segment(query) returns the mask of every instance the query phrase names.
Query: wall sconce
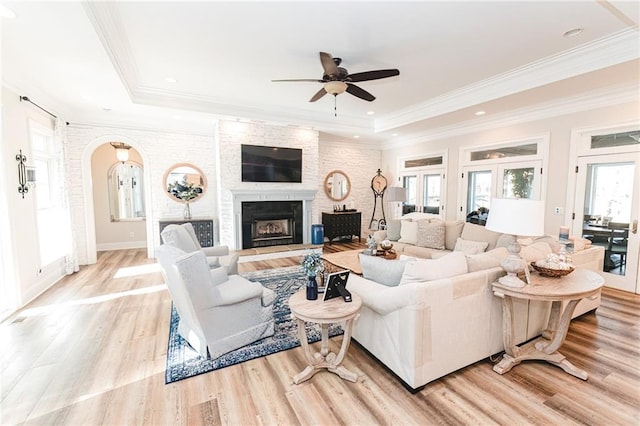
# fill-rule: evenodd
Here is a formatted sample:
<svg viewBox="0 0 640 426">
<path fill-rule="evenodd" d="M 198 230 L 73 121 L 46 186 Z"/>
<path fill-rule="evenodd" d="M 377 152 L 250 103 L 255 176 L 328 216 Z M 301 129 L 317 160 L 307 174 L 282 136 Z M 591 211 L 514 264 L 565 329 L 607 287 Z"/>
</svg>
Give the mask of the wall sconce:
<svg viewBox="0 0 640 426">
<path fill-rule="evenodd" d="M 110 142 L 110 144 L 114 147 L 116 151 L 116 158 L 124 164 L 129 158 L 129 149 L 131 149 L 131 146 L 121 142 Z"/>
<path fill-rule="evenodd" d="M 19 150 L 19 154 L 16 155 L 16 161 L 18 161 L 18 183 L 19 181 L 18 191 L 22 196 L 24 200 L 24 194 L 28 192 L 27 179 L 27 173 L 25 164 L 27 159 L 25 155 L 22 154 L 22 150 Z"/>
</svg>

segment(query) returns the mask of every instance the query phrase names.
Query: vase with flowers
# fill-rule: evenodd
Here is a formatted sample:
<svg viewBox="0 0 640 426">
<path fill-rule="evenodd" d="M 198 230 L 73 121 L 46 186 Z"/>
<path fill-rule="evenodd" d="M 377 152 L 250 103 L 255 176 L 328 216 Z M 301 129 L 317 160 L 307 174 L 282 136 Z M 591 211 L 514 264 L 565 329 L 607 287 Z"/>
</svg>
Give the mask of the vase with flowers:
<svg viewBox="0 0 640 426">
<path fill-rule="evenodd" d="M 191 219 L 191 215 L 189 202 L 194 199 L 198 197 L 203 191 L 201 187 L 195 185 L 187 180 L 186 174 L 181 181 L 176 181 L 168 185 L 168 191 L 175 197 L 185 202 L 185 207 L 183 213 L 184 219 Z"/>
<path fill-rule="evenodd" d="M 301 264 L 303 270 L 307 277 L 307 285 L 306 290 L 307 300 L 316 300 L 318 296 L 318 286 L 316 278 L 317 274 L 324 271 L 324 267 L 320 253 L 316 251 L 311 251 L 303 257 Z"/>
</svg>

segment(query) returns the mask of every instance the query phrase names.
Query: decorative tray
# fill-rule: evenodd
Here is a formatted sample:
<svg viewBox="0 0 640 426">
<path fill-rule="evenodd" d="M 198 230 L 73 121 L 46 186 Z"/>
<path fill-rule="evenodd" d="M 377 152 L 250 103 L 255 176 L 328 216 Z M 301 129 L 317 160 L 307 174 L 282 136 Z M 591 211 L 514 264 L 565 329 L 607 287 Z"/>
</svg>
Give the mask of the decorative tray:
<svg viewBox="0 0 640 426">
<path fill-rule="evenodd" d="M 378 249 L 376 252 L 376 256 L 391 260 L 397 258 L 397 253 L 392 249 L 388 250 L 384 250 Z"/>
<path fill-rule="evenodd" d="M 541 275 L 549 277 L 561 277 L 565 276 L 574 271 L 574 268 L 572 267 L 569 269 L 554 269 L 537 266 L 534 261 L 530 263 L 532 268 L 536 271 Z"/>
</svg>

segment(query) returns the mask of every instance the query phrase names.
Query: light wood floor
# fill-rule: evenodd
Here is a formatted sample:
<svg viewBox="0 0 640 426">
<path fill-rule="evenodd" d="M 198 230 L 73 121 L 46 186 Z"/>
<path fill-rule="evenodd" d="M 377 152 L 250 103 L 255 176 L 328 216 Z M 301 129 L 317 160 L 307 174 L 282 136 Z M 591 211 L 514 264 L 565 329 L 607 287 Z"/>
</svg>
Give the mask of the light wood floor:
<svg viewBox="0 0 640 426">
<path fill-rule="evenodd" d="M 361 424 L 448 424 L 638 425 L 640 421 L 640 296 L 605 288 L 600 309 L 573 321 L 563 352 L 574 364 L 590 373 L 589 381 L 578 380 L 556 367 L 538 362 L 525 362 L 503 376 L 492 371 L 492 362 L 486 359 L 434 382 L 414 396 L 357 345 L 351 345 L 344 365 L 360 377 L 357 383 L 346 382 L 331 373 L 320 373 L 300 385 L 292 385 L 292 376 L 303 369 L 304 362 L 300 347 L 168 385 L 163 384 L 171 300 L 158 273 L 143 270 L 154 261 L 145 258 L 146 249 L 99 253 L 98 263 L 67 277 L 15 316 L 0 324 L 1 354 L 1 387 L 0 424 L 133 425 L 270 424 Z M 244 271 L 297 264 L 300 258 L 286 258 L 240 265 Z M 357 244 L 334 244 L 326 250 L 353 249 Z M 340 338 L 331 343 L 337 351 Z"/>
</svg>

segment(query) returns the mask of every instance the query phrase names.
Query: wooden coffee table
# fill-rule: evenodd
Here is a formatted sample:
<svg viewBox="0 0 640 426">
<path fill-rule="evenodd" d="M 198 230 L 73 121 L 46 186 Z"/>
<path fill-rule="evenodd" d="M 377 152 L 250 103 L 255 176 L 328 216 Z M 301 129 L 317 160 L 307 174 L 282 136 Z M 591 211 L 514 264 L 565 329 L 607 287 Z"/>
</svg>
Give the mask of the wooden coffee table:
<svg viewBox="0 0 640 426">
<path fill-rule="evenodd" d="M 319 371 L 325 369 L 338 375 L 343 379 L 353 382 L 357 382 L 357 374 L 350 371 L 341 365 L 350 344 L 353 322 L 358 317 L 362 303 L 361 298 L 356 294 L 352 292 L 352 302 L 347 303 L 341 297 L 323 301 L 321 296 L 316 300 L 306 300 L 306 290 L 304 288 L 290 297 L 289 302 L 292 318 L 297 320 L 299 338 L 301 343 L 308 366 L 293 378 L 294 384 L 298 384 L 310 378 Z M 321 324 L 321 351 L 313 354 L 307 340 L 305 321 Z M 341 323 L 344 332 L 341 347 L 338 354 L 329 351 L 328 325 L 334 323 Z"/>
<path fill-rule="evenodd" d="M 363 250 L 347 250 L 345 251 L 337 252 L 335 253 L 323 254 L 322 257 L 324 260 L 341 269 L 347 269 L 356 274 L 362 275 L 362 270 L 359 258 L 359 254 L 363 252 Z"/>
</svg>

